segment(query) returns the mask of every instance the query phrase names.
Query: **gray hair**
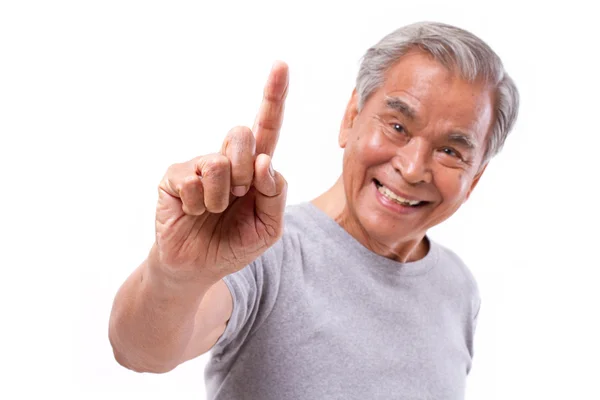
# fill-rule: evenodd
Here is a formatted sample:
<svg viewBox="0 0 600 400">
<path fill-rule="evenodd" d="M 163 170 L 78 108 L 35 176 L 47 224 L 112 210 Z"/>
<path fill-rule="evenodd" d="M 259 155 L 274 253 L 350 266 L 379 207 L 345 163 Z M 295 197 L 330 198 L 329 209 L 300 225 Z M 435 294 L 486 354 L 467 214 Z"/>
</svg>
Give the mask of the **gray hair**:
<svg viewBox="0 0 600 400">
<path fill-rule="evenodd" d="M 360 111 L 370 96 L 383 85 L 386 71 L 411 49 L 420 49 L 429 53 L 439 62 L 448 68 L 456 70 L 462 78 L 470 82 L 481 79 L 495 87 L 495 101 L 494 120 L 491 134 L 488 140 L 482 164 L 483 165 L 500 152 L 508 135 L 516 122 L 519 105 L 519 94 L 514 82 L 506 72 L 498 55 L 482 40 L 468 31 L 446 24 L 434 22 L 419 22 L 399 28 L 383 38 L 374 46 L 368 49 L 362 58 L 356 82 L 356 88 L 358 95 L 358 110 Z"/>
</svg>

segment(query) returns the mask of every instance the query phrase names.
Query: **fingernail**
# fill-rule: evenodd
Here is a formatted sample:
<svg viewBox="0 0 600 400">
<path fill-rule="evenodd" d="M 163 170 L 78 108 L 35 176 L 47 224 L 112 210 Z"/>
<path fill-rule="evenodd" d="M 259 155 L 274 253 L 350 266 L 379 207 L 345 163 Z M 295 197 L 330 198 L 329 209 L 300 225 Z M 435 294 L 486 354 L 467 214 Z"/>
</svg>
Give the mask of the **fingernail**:
<svg viewBox="0 0 600 400">
<path fill-rule="evenodd" d="M 272 177 L 274 177 L 275 173 L 273 168 L 272 163 L 270 163 L 269 168 L 269 172 Z"/>
<path fill-rule="evenodd" d="M 238 197 L 241 197 L 245 195 L 247 191 L 247 186 L 236 186 L 232 188 L 232 194 Z"/>
</svg>

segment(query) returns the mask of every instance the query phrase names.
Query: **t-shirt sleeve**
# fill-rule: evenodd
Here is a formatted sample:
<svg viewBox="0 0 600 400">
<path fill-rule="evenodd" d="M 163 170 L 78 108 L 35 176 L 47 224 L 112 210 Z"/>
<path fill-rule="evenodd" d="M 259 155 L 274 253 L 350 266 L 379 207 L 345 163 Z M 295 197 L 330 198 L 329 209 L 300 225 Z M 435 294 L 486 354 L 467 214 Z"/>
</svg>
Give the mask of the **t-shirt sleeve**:
<svg viewBox="0 0 600 400">
<path fill-rule="evenodd" d="M 481 299 L 477 288 L 476 291 L 473 302 L 472 310 L 473 310 L 472 314 L 470 331 L 468 340 L 467 341 L 468 350 L 471 358 L 471 365 L 475 355 L 475 335 L 478 322 L 479 313 L 481 308 Z M 469 374 L 472 367 L 470 364 L 467 370 L 467 374 Z"/>
<path fill-rule="evenodd" d="M 246 339 L 256 331 L 267 318 L 274 306 L 279 288 L 281 274 L 282 246 L 280 240 L 256 260 L 239 271 L 223 278 L 231 294 L 233 302 L 232 314 L 223 333 L 212 349 L 212 354 L 217 357 L 225 352 L 234 351 L 241 346 Z"/>
</svg>

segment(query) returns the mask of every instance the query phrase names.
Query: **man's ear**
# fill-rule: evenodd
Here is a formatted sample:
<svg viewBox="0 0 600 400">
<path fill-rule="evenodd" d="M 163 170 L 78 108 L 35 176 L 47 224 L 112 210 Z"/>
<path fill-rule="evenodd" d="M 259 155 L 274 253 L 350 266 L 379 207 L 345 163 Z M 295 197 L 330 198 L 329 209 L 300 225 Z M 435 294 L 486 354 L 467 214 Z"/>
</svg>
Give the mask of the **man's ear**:
<svg viewBox="0 0 600 400">
<path fill-rule="evenodd" d="M 467 193 L 464 200 L 463 199 L 463 203 L 467 201 L 469 198 L 472 192 L 477 185 L 486 168 L 487 168 L 488 162 L 486 162 L 480 169 L 475 176 Z"/>
<path fill-rule="evenodd" d="M 353 128 L 355 120 L 358 114 L 358 95 L 355 87 L 352 93 L 351 97 L 347 105 L 342 121 L 338 140 L 341 148 L 345 148 L 348 140 L 350 130 Z"/>
</svg>

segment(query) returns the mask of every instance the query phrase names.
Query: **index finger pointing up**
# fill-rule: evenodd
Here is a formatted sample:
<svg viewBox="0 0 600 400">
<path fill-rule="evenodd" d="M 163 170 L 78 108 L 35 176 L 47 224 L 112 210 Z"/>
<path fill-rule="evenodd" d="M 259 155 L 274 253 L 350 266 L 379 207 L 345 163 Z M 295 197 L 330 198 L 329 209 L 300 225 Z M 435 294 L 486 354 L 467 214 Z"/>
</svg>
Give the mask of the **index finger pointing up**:
<svg viewBox="0 0 600 400">
<path fill-rule="evenodd" d="M 271 71 L 265 87 L 262 102 L 255 120 L 253 130 L 256 140 L 256 154 L 265 153 L 272 157 L 277 143 L 283 119 L 284 109 L 284 105 L 288 90 L 289 79 L 288 66 L 282 61 L 275 62 Z"/>
</svg>

